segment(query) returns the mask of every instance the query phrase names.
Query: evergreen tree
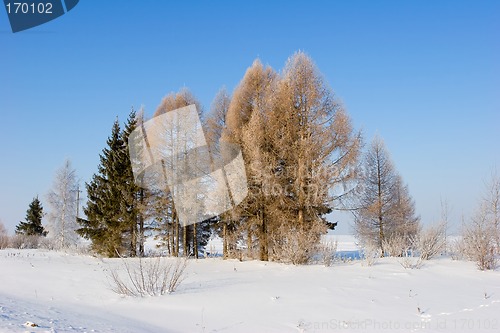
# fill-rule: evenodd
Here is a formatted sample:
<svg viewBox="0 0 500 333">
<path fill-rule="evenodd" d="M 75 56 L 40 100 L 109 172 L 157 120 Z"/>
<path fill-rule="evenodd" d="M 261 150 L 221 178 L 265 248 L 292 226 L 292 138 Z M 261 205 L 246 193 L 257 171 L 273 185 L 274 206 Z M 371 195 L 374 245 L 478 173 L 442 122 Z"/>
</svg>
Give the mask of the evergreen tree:
<svg viewBox="0 0 500 333">
<path fill-rule="evenodd" d="M 20 222 L 16 229 L 16 234 L 30 235 L 46 236 L 47 234 L 42 225 L 43 209 L 42 205 L 37 196 L 33 200 L 30 204 L 26 214 L 26 222 Z"/>
<path fill-rule="evenodd" d="M 138 125 L 138 119 L 134 110 L 131 111 L 122 134 L 122 140 L 124 144 L 123 148 L 118 155 L 123 167 L 123 172 L 121 176 L 120 186 L 122 202 L 121 202 L 122 222 L 127 231 L 125 230 L 124 239 L 128 244 L 130 256 L 144 256 L 145 211 L 147 207 L 148 192 L 144 187 L 144 183 L 142 187 L 136 184 L 130 159 L 128 140 L 130 135 Z M 142 115 L 140 120 L 142 123 Z"/>
<path fill-rule="evenodd" d="M 91 240 L 93 249 L 102 254 L 112 257 L 118 255 L 136 256 L 144 254 L 145 211 L 148 203 L 148 192 L 136 184 L 132 168 L 128 146 L 128 138 L 139 122 L 135 112 L 132 110 L 122 132 L 118 120 L 114 123 L 111 136 L 107 139 L 107 146 L 103 151 L 100 157 L 100 164 L 98 168 L 98 173 L 94 175 L 91 182 L 86 184 L 88 199 L 87 206 L 83 208 L 88 220 L 79 219 L 80 228 L 76 231 L 82 236 Z"/>
<path fill-rule="evenodd" d="M 90 183 L 86 183 L 88 201 L 84 211 L 88 220 L 80 219 L 78 221 L 81 226 L 77 231 L 80 235 L 92 241 L 92 248 L 99 253 L 112 257 L 124 252 L 124 242 L 123 235 L 128 229 L 126 223 L 122 223 L 123 219 L 122 205 L 123 203 L 121 182 L 126 167 L 122 157 L 125 145 L 123 141 L 120 126 L 117 119 L 113 125 L 111 135 L 107 140 L 107 147 L 103 149 L 100 159 L 100 164 L 98 167 L 98 173 L 94 175 Z"/>
</svg>

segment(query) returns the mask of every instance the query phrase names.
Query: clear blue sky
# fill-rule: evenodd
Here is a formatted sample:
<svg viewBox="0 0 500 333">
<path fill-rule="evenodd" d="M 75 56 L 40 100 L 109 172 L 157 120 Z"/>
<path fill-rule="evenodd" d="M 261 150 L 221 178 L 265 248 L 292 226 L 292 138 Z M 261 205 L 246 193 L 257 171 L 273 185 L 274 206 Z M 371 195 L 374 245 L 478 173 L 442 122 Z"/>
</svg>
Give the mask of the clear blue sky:
<svg viewBox="0 0 500 333">
<path fill-rule="evenodd" d="M 6 12 L 0 8 L 0 97 L 1 129 L 0 218 L 12 233 L 16 224 L 25 217 L 25 211 L 32 198 L 38 194 L 44 203 L 56 169 L 69 157 L 83 182 L 88 181 L 97 168 L 99 155 L 116 117 L 124 121 L 131 108 L 144 105 L 148 114 L 152 114 L 164 95 L 185 86 L 191 89 L 207 109 L 217 91 L 224 85 L 232 91 L 256 56 L 279 71 L 294 51 L 303 50 L 313 58 L 328 82 L 347 107 L 356 127 L 363 130 L 367 142 L 377 133 L 383 137 L 398 169 L 409 186 L 424 224 L 439 219 L 440 198 L 446 198 L 452 208 L 452 217 L 458 226 L 462 214 L 470 214 L 492 169 L 500 167 L 500 1 L 179 1 L 125 0 L 81 1 L 71 12 L 49 23 L 27 31 L 14 34 L 10 32 Z M 338 232 L 350 231 L 342 216 Z"/>
</svg>

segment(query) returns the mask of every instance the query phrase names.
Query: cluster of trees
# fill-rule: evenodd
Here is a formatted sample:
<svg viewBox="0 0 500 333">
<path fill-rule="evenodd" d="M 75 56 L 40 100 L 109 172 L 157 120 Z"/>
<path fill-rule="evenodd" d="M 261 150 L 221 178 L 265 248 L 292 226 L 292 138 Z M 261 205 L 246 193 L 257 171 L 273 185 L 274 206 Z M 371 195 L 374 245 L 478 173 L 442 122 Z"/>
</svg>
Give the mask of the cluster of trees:
<svg viewBox="0 0 500 333">
<path fill-rule="evenodd" d="M 239 205 L 211 219 L 182 225 L 169 186 L 139 186 L 134 177 L 129 149 L 129 138 L 134 129 L 145 125 L 145 113 L 132 111 L 122 128 L 116 119 L 101 155 L 98 171 L 86 185 L 88 202 L 84 208 L 85 218 L 78 218 L 78 179 L 69 161 L 57 172 L 52 189 L 46 197 L 50 206 L 49 223 L 45 230 L 42 225 L 43 209 L 38 198 L 34 199 L 27 212 L 26 221 L 17 225 L 16 234 L 45 236 L 49 234 L 59 248 L 75 244 L 80 236 L 91 240 L 93 250 L 105 256 L 144 256 L 146 236 L 155 235 L 169 255 L 197 256 L 214 233 L 223 238 L 223 254 L 225 258 L 250 258 L 290 262 L 297 264 L 307 262 L 314 254 L 321 235 L 337 224 L 326 221 L 325 216 L 335 210 L 348 210 L 354 213 L 354 231 L 365 247 L 376 249 L 381 256 L 403 256 L 410 249 L 419 247 L 427 258 L 441 252 L 446 227 L 431 228 L 423 232 L 408 188 L 397 171 L 382 140 L 376 136 L 363 154 L 361 133 L 353 129 L 351 119 L 310 58 L 300 51 L 289 58 L 283 70 L 278 72 L 256 60 L 248 69 L 232 95 L 224 89 L 220 90 L 206 114 L 194 94 L 186 89 L 167 95 L 154 113 L 154 117 L 194 104 L 202 120 L 209 151 L 213 156 L 220 155 L 223 145 L 236 145 L 240 147 L 246 169 L 248 195 Z M 461 253 L 482 252 L 494 257 L 500 247 L 500 183 L 496 180 L 490 194 L 463 233 L 469 247 Z M 488 241 L 483 250 L 480 239 Z M 215 163 L 211 157 L 204 163 Z"/>
<path fill-rule="evenodd" d="M 21 248 L 37 248 L 39 244 L 39 240 L 46 237 L 47 233 L 42 224 L 42 219 L 44 215 L 43 207 L 37 196 L 31 202 L 27 211 L 25 221 L 21 221 L 16 227 L 16 235 L 10 238 L 4 226 L 0 220 L 0 249 L 8 247 Z"/>
<path fill-rule="evenodd" d="M 361 133 L 354 130 L 349 116 L 310 58 L 300 51 L 288 59 L 284 69 L 280 73 L 256 60 L 247 71 L 231 96 L 224 88 L 216 96 L 209 112 L 205 115 L 198 100 L 186 89 L 167 95 L 155 112 L 154 117 L 192 104 L 196 105 L 204 124 L 206 138 L 212 154 L 220 153 L 221 145 L 234 144 L 240 147 L 245 164 L 249 190 L 248 195 L 242 203 L 217 217 L 188 225 L 180 225 L 170 188 L 155 190 L 140 187 L 134 181 L 128 147 L 128 139 L 132 131 L 145 121 L 143 113 L 132 112 L 122 131 L 118 120 L 114 123 L 111 134 L 101 155 L 98 172 L 87 185 L 88 203 L 84 209 L 87 219 L 78 219 L 78 234 L 91 240 L 94 250 L 108 256 L 126 255 L 131 256 L 143 256 L 145 233 L 154 229 L 170 255 L 197 255 L 214 232 L 223 238 L 223 257 L 245 257 L 263 260 L 278 260 L 302 263 L 309 259 L 322 234 L 336 225 L 325 220 L 325 215 L 337 209 L 359 209 L 356 213 L 356 230 L 361 238 L 378 246 L 384 251 L 384 241 L 399 236 L 410 238 L 418 229 L 419 218 L 415 216 L 414 205 L 406 187 L 392 165 L 381 140 L 375 140 L 363 163 L 361 157 L 362 140 Z"/>
<path fill-rule="evenodd" d="M 25 221 L 21 221 L 16 227 L 14 239 L 8 239 L 6 232 L 0 232 L 3 237 L 2 244 L 10 243 L 11 246 L 21 248 L 26 247 L 31 248 L 39 246 L 40 239 L 49 236 L 44 242 L 46 247 L 53 248 L 65 248 L 78 245 L 79 237 L 75 231 L 78 227 L 77 223 L 79 188 L 76 172 L 71 166 L 71 162 L 68 159 L 63 166 L 56 172 L 52 188 L 46 196 L 47 201 L 50 209 L 49 214 L 45 214 L 43 206 L 38 196 L 34 197 L 27 210 Z M 48 219 L 48 224 L 44 227 L 42 220 L 46 215 Z"/>
<path fill-rule="evenodd" d="M 248 70 L 232 96 L 222 91 L 217 98 L 211 113 L 211 123 L 213 146 L 220 140 L 241 145 L 249 186 L 249 194 L 244 202 L 221 218 L 221 235 L 224 240 L 224 255 L 231 256 L 238 240 L 245 243 L 247 256 L 253 258 L 291 261 L 295 263 L 305 262 L 311 255 L 315 245 L 328 226 L 325 215 L 341 207 L 341 199 L 353 190 L 361 144 L 361 134 L 353 130 L 350 118 L 309 57 L 299 52 L 289 58 L 281 74 L 269 67 L 263 66 L 257 59 Z"/>
</svg>

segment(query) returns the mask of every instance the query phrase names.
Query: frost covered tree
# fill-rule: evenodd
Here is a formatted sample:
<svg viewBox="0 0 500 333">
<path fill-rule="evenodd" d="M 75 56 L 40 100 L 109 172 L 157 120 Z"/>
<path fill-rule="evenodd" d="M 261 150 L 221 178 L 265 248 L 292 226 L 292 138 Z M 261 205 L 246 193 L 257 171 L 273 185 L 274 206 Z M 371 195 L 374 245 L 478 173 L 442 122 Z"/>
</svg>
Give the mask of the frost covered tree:
<svg viewBox="0 0 500 333">
<path fill-rule="evenodd" d="M 76 231 L 79 227 L 77 223 L 76 216 L 77 211 L 78 183 L 76 172 L 73 168 L 70 161 L 66 160 L 64 165 L 56 171 L 55 177 L 53 183 L 52 188 L 47 195 L 47 200 L 50 210 L 48 214 L 49 226 L 48 224 L 49 237 L 53 238 L 57 246 L 61 248 L 76 245 L 78 238 Z"/>
<path fill-rule="evenodd" d="M 375 137 L 364 158 L 362 179 L 360 184 L 359 205 L 360 209 L 355 214 L 355 231 L 358 237 L 368 246 L 378 248 L 383 256 L 387 253 L 387 245 L 396 242 L 403 242 L 396 251 L 403 251 L 409 244 L 411 239 L 415 237 L 419 229 L 419 218 L 415 213 L 415 207 L 407 186 L 403 184 L 401 177 L 397 172 L 391 160 L 388 152 L 383 142 L 379 137 Z M 392 255 L 400 255 L 403 253 L 388 253 Z"/>
<path fill-rule="evenodd" d="M 0 249 L 3 249 L 7 247 L 9 242 L 9 239 L 7 231 L 2 221 L 0 219 Z"/>
<path fill-rule="evenodd" d="M 47 232 L 42 225 L 42 219 L 44 215 L 42 205 L 40 201 L 37 196 L 32 200 L 26 213 L 26 220 L 19 223 L 16 227 L 16 234 L 31 236 L 46 236 Z"/>
<path fill-rule="evenodd" d="M 463 226 L 461 248 L 464 255 L 469 259 L 475 261 L 480 270 L 495 269 L 498 263 L 497 255 L 500 253 L 499 241 L 500 237 L 499 220 L 500 210 L 500 180 L 494 172 L 490 181 L 487 185 L 485 193 L 483 197 L 479 202 L 478 207 L 468 223 Z"/>
<path fill-rule="evenodd" d="M 207 228 L 207 222 L 193 221 L 189 224 L 181 226 L 179 222 L 179 213 L 175 205 L 172 193 L 173 187 L 165 186 L 167 187 L 158 193 L 157 192 L 156 209 L 164 212 L 164 216 L 160 216 L 156 219 L 162 223 L 157 227 L 161 233 L 161 238 L 166 244 L 172 255 L 177 256 L 181 253 L 181 248 L 183 256 L 191 256 L 198 257 L 198 252 L 201 246 L 207 242 L 210 234 L 206 232 Z M 188 151 L 186 147 L 192 144 L 193 138 L 196 138 L 196 133 L 184 133 L 185 126 L 172 126 L 167 132 L 162 134 L 165 136 L 166 150 L 176 153 L 168 155 L 170 159 L 164 160 L 165 165 L 172 167 L 183 167 L 197 169 L 197 165 L 191 166 L 180 166 L 184 163 L 189 163 L 188 159 L 184 158 L 184 154 L 178 154 L 178 153 Z M 164 97 L 160 105 L 155 112 L 154 117 L 194 104 L 197 110 L 199 118 L 203 121 L 203 108 L 195 96 L 187 89 L 183 89 L 176 93 L 171 93 Z M 201 194 L 185 193 L 181 195 L 186 194 L 185 200 L 189 202 L 198 200 Z M 194 157 L 194 161 L 198 163 L 209 163 L 201 157 Z M 194 215 L 199 215 L 200 212 L 193 212 Z M 192 129 L 196 131 L 201 129 Z M 202 170 L 205 167 L 200 166 Z M 192 153 L 196 154 L 197 150 Z"/>
<path fill-rule="evenodd" d="M 213 100 L 209 113 L 205 118 L 204 126 L 206 139 L 211 151 L 216 153 L 220 153 L 220 144 L 223 134 L 227 127 L 226 122 L 226 116 L 228 112 L 231 101 L 231 97 L 225 88 L 221 88 Z"/>
<path fill-rule="evenodd" d="M 209 149 L 211 155 L 221 155 L 221 142 L 223 134 L 227 129 L 226 118 L 229 108 L 231 100 L 231 97 L 225 88 L 221 88 L 216 95 L 211 105 L 210 111 L 205 118 L 204 128 L 207 142 Z M 229 228 L 231 228 L 231 216 L 230 211 L 222 214 L 214 219 L 213 230 L 223 239 L 223 257 L 227 258 L 230 250 L 229 241 L 229 235 L 230 231 L 235 232 Z"/>
<path fill-rule="evenodd" d="M 485 193 L 483 199 L 483 203 L 485 207 L 485 211 L 486 215 L 492 226 L 496 251 L 497 254 L 500 254 L 500 176 L 495 172 L 493 172 L 489 181 L 486 185 Z"/>
</svg>

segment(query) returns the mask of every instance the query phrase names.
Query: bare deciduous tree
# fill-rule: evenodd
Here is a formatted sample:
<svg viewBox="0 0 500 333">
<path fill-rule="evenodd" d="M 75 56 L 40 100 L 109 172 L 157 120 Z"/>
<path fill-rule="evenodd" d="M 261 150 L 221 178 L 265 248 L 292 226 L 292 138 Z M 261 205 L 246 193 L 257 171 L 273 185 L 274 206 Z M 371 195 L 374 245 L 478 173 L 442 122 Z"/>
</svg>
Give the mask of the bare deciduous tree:
<svg viewBox="0 0 500 333">
<path fill-rule="evenodd" d="M 7 231 L 2 221 L 0 219 L 0 249 L 2 249 L 6 248 L 9 244 L 9 239 Z"/>
<path fill-rule="evenodd" d="M 180 226 L 179 219 L 179 212 L 173 199 L 173 193 L 174 185 L 164 189 L 165 193 L 158 198 L 164 202 L 159 205 L 164 205 L 163 209 L 167 211 L 167 217 L 161 220 L 165 223 L 162 227 L 164 233 L 168 235 L 168 239 L 164 239 L 169 243 L 168 246 L 174 256 L 178 256 L 180 252 L 180 243 L 182 239 L 182 247 L 184 256 L 189 256 L 192 254 L 198 258 L 198 240 L 200 233 L 197 232 L 197 223 Z M 191 133 L 185 133 L 182 129 L 186 127 L 181 124 L 172 124 L 164 135 L 165 141 L 169 146 L 163 147 L 170 152 L 164 163 L 171 168 L 181 167 L 181 163 L 188 163 L 188 160 L 182 158 L 184 152 L 188 151 L 188 146 L 192 146 L 193 140 L 197 139 L 196 135 L 197 128 Z M 169 93 L 162 101 L 160 105 L 155 112 L 154 117 L 194 104 L 200 118 L 203 118 L 203 109 L 200 103 L 194 95 L 187 89 L 182 89 L 179 93 Z M 184 198 L 190 202 L 198 201 L 197 194 L 188 193 L 192 195 L 188 198 Z M 179 117 L 175 119 L 179 122 Z M 198 161 L 202 161 L 201 157 Z"/>
<path fill-rule="evenodd" d="M 480 270 L 496 269 L 497 261 L 495 257 L 495 251 L 496 233 L 491 222 L 488 217 L 486 205 L 481 205 L 469 223 L 463 227 L 462 235 L 463 249 L 465 257 L 476 262 L 477 265 Z"/>
<path fill-rule="evenodd" d="M 496 254 L 500 254 L 500 177 L 496 172 L 493 172 L 489 181 L 486 185 L 486 190 L 484 195 L 483 200 L 485 207 L 485 212 L 487 217 L 491 222 L 494 233 L 495 239 Z"/>
<path fill-rule="evenodd" d="M 226 118 L 226 128 L 222 136 L 223 140 L 241 145 L 246 166 L 249 189 L 249 196 L 232 214 L 233 218 L 244 223 L 239 233 L 246 238 L 247 255 L 253 257 L 256 252 L 261 260 L 267 260 L 270 255 L 277 261 L 279 248 L 284 244 L 295 244 L 297 253 L 312 253 L 321 233 L 325 231 L 325 214 L 341 207 L 340 200 L 354 188 L 348 183 L 355 180 L 357 163 L 361 141 L 360 134 L 354 132 L 348 115 L 327 84 L 310 58 L 302 52 L 298 52 L 289 58 L 281 76 L 271 68 L 263 66 L 257 59 L 249 69 L 233 94 Z M 307 235 L 307 241 L 294 240 L 288 233 L 292 229 L 296 235 Z M 307 256 L 299 255 L 291 261 L 304 260 Z"/>
<path fill-rule="evenodd" d="M 500 180 L 494 173 L 490 182 L 487 186 L 486 195 L 482 198 L 476 211 L 469 223 L 463 226 L 462 235 L 462 243 L 460 247 L 465 257 L 476 262 L 479 269 L 482 270 L 496 269 L 498 261 L 496 256 L 499 252 L 499 241 L 500 237 L 499 220 L 500 186 Z"/>
<path fill-rule="evenodd" d="M 408 187 L 404 185 L 391 160 L 383 142 L 379 137 L 375 137 L 365 157 L 363 175 L 360 188 L 361 192 L 359 197 L 360 203 L 360 208 L 355 215 L 355 232 L 362 242 L 371 247 L 375 246 L 379 248 L 383 257 L 385 254 L 402 256 L 405 248 L 409 246 L 411 238 L 415 236 L 419 227 L 419 218 L 415 213 L 414 203 L 409 194 Z M 393 244 L 400 238 L 403 242 L 400 253 L 395 253 L 393 248 L 387 253 L 387 244 Z"/>
<path fill-rule="evenodd" d="M 231 212 L 231 219 L 244 223 L 232 223 L 231 229 L 235 229 L 241 236 L 245 236 L 248 257 L 253 257 L 257 253 L 260 260 L 268 260 L 269 251 L 267 234 L 270 228 L 269 207 L 268 203 L 270 199 L 265 190 L 266 177 L 273 165 L 269 160 L 269 139 L 270 122 L 265 123 L 265 118 L 273 109 L 273 94 L 278 74 L 271 68 L 265 66 L 257 59 L 246 72 L 234 93 L 227 111 L 226 121 L 227 125 L 222 136 L 223 141 L 240 145 L 245 163 L 249 192 L 247 197 L 242 204 Z"/>
</svg>

